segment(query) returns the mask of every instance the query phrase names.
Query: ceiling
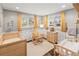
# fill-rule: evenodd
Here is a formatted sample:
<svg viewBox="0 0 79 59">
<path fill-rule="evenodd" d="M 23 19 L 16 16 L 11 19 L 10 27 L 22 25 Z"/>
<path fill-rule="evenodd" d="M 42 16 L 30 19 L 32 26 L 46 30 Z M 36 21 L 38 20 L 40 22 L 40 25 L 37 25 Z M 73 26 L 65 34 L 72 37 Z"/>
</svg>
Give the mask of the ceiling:
<svg viewBox="0 0 79 59">
<path fill-rule="evenodd" d="M 45 15 L 58 12 L 64 10 L 70 9 L 73 8 L 72 4 L 70 3 L 0 3 L 0 4 L 3 8 L 4 9 L 13 10 L 14 11 L 18 11 L 31 14 L 40 15 L 42 16 Z M 15 8 L 18 7 L 18 9 Z"/>
</svg>

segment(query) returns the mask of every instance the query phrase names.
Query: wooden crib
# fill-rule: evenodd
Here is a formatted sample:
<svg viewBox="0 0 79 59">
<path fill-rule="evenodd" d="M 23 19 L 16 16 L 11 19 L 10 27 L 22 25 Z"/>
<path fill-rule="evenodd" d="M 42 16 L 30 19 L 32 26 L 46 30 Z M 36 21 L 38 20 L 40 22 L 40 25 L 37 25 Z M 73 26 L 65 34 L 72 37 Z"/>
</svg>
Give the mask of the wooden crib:
<svg viewBox="0 0 79 59">
<path fill-rule="evenodd" d="M 54 55 L 58 54 L 60 56 L 78 56 L 79 54 L 73 51 L 62 46 L 58 44 L 54 44 L 55 48 L 54 49 Z"/>
</svg>

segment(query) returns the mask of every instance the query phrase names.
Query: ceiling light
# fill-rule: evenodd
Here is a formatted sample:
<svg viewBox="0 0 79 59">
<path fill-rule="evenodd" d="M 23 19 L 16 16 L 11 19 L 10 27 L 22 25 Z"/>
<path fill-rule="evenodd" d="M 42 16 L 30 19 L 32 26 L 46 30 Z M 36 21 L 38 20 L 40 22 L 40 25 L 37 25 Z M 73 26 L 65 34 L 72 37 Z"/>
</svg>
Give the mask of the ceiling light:
<svg viewBox="0 0 79 59">
<path fill-rule="evenodd" d="M 63 8 L 64 8 L 67 6 L 65 5 L 60 6 Z"/>
<path fill-rule="evenodd" d="M 43 26 L 44 25 L 40 24 L 40 27 L 43 28 Z"/>
<path fill-rule="evenodd" d="M 16 7 L 17 11 L 19 8 L 20 7 Z"/>
</svg>

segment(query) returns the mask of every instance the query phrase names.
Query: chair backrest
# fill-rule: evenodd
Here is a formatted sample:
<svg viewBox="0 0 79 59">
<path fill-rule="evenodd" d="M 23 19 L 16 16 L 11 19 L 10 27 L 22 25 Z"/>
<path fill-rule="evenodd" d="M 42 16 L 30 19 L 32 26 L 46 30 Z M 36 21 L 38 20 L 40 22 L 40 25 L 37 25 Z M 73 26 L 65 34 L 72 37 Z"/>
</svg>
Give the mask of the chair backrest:
<svg viewBox="0 0 79 59">
<path fill-rule="evenodd" d="M 38 31 L 34 31 L 32 34 L 32 39 L 36 39 L 34 38 L 41 35 L 40 34 Z"/>
<path fill-rule="evenodd" d="M 60 56 L 78 56 L 78 53 L 75 52 L 69 49 L 58 44 L 55 44 L 55 52 L 59 53 Z"/>
<path fill-rule="evenodd" d="M 0 35 L 0 39 L 2 39 L 2 35 Z"/>
<path fill-rule="evenodd" d="M 3 39 L 3 37 L 2 39 L 3 35 L 0 35 L 0 45 L 2 43 Z"/>
<path fill-rule="evenodd" d="M 58 33 L 57 32 L 53 33 L 55 32 L 48 32 L 47 36 L 47 40 L 52 43 L 57 43 L 58 39 Z"/>
</svg>

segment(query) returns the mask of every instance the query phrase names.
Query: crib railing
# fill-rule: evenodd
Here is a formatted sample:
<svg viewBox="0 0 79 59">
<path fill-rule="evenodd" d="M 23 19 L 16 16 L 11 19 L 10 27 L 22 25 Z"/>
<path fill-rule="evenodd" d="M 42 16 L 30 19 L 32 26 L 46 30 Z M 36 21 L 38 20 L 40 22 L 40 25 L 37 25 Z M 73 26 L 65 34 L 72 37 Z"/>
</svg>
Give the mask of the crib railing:
<svg viewBox="0 0 79 59">
<path fill-rule="evenodd" d="M 55 44 L 54 53 L 55 56 L 57 52 L 59 56 L 78 56 L 79 54 L 78 53 L 71 50 L 58 44 Z"/>
</svg>

